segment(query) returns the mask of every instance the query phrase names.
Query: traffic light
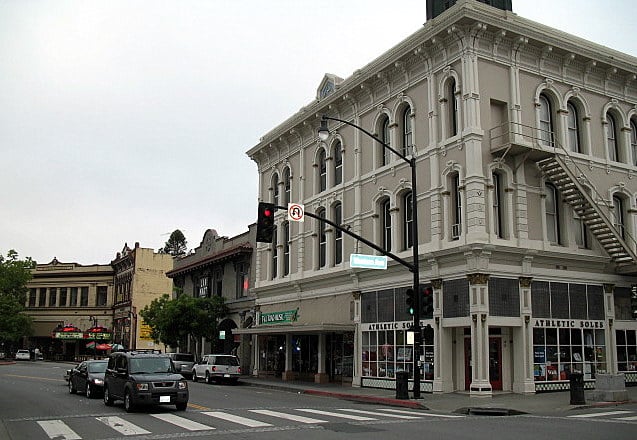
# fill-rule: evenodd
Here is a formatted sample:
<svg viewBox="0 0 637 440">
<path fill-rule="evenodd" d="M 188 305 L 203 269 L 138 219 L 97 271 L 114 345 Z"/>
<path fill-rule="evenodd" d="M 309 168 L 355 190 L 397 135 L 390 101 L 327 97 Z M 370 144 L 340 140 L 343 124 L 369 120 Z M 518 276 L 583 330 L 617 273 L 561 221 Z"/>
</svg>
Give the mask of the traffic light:
<svg viewBox="0 0 637 440">
<path fill-rule="evenodd" d="M 414 313 L 415 300 L 414 291 L 412 288 L 407 288 L 406 292 L 406 298 L 407 312 L 411 315 L 415 314 Z"/>
<path fill-rule="evenodd" d="M 258 209 L 256 240 L 257 242 L 272 243 L 274 230 L 274 222 L 275 204 L 264 202 L 259 202 Z"/>
<path fill-rule="evenodd" d="M 637 285 L 633 285 L 631 289 L 631 307 L 632 315 L 633 319 L 637 319 Z"/>
<path fill-rule="evenodd" d="M 433 316 L 434 307 L 433 298 L 433 290 L 431 286 L 420 286 L 421 294 L 421 317 L 424 318 L 431 319 Z"/>
</svg>

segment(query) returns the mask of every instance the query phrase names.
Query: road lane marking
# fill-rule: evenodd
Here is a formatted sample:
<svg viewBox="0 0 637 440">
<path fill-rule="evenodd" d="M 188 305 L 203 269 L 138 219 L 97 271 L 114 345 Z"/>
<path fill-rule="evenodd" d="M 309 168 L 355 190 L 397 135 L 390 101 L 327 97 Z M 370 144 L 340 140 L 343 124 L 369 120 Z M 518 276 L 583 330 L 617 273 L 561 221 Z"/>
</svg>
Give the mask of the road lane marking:
<svg viewBox="0 0 637 440">
<path fill-rule="evenodd" d="M 591 413 L 567 416 L 570 418 L 586 418 L 601 417 L 615 415 L 628 414 L 632 412 L 630 411 L 608 411 L 606 412 Z"/>
<path fill-rule="evenodd" d="M 274 411 L 268 410 L 249 410 L 252 412 L 264 415 L 275 417 L 307 424 L 318 423 L 327 423 L 327 421 L 323 420 L 306 417 Z"/>
<path fill-rule="evenodd" d="M 47 421 L 39 421 L 37 422 L 40 426 L 43 429 L 50 439 L 61 440 L 79 440 L 82 438 L 69 427 L 63 421 L 59 420 L 51 420 Z"/>
<path fill-rule="evenodd" d="M 419 416 L 393 414 L 362 410 L 349 408 L 342 408 L 338 411 L 345 411 L 352 412 L 360 414 L 366 414 L 376 416 L 395 418 L 404 419 L 418 419 L 421 417 Z"/>
<path fill-rule="evenodd" d="M 217 411 L 210 411 L 208 412 L 202 412 L 202 414 L 213 417 L 239 424 L 250 427 L 266 427 L 273 426 L 271 424 L 252 419 L 247 418 L 223 412 Z"/>
<path fill-rule="evenodd" d="M 151 432 L 146 430 L 123 419 L 119 417 L 113 416 L 115 417 L 96 417 L 96 419 L 113 429 L 124 435 L 129 435 L 150 434 Z"/>
<path fill-rule="evenodd" d="M 3 376 L 21 378 L 32 379 L 49 381 L 62 382 L 62 381 L 67 382 L 65 379 L 60 379 L 46 378 L 35 376 L 18 375 L 14 374 L 3 374 Z"/>
<path fill-rule="evenodd" d="M 188 402 L 188 407 L 191 407 L 198 410 L 208 410 L 211 408 L 200 405 Z"/>
<path fill-rule="evenodd" d="M 628 417 L 624 417 L 614 418 L 615 420 L 632 421 L 637 421 L 637 416 L 630 416 Z"/>
<path fill-rule="evenodd" d="M 466 417 L 463 415 L 453 415 L 437 414 L 421 412 L 416 413 L 416 412 L 404 410 L 396 409 L 383 408 L 382 411 L 389 411 L 387 412 L 406 414 L 414 416 L 436 417 L 445 418 L 461 418 Z"/>
<path fill-rule="evenodd" d="M 151 416 L 164 421 L 191 431 L 211 430 L 215 429 L 214 427 L 205 425 L 182 417 L 177 416 L 173 414 L 150 414 Z"/>
<path fill-rule="evenodd" d="M 314 409 L 297 409 L 297 411 L 306 412 L 314 414 L 330 416 L 332 417 L 341 418 L 358 421 L 368 421 L 379 420 L 374 418 L 362 416 L 358 416 L 350 414 L 344 414 L 327 411 Z"/>
</svg>

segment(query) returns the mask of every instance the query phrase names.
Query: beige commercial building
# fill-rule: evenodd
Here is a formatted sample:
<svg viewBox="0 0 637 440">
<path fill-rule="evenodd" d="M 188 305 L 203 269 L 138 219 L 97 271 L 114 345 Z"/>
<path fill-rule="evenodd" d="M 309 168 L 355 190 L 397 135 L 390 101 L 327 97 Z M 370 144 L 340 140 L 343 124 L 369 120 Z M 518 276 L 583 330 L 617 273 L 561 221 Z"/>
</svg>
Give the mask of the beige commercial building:
<svg viewBox="0 0 637 440">
<path fill-rule="evenodd" d="M 412 273 L 391 258 L 385 271 L 351 267 L 350 255 L 379 253 L 336 228 L 306 216 L 303 222 L 290 221 L 284 209 L 276 213 L 275 243 L 256 246 L 257 323 L 252 329 L 256 374 L 392 388 L 398 371 L 407 371 L 413 379 L 413 359 L 419 360 L 422 392 L 465 390 L 477 395 L 503 390 L 528 393 L 567 388 L 570 373 L 582 373 L 587 387 L 594 386 L 596 374 L 624 372 L 627 382 L 637 382 L 637 323 L 630 314 L 630 290 L 637 273 L 637 223 L 637 59 L 474 0 L 462 0 L 439 15 L 428 19 L 421 29 L 344 80 L 329 73 L 319 85 L 315 99 L 265 135 L 247 154 L 259 167 L 259 200 L 286 206 L 291 201 L 371 241 L 406 261 L 412 260 L 411 165 L 368 135 L 346 123 L 329 121 L 330 136 L 323 142 L 317 136 L 323 114 L 361 127 L 407 158 L 415 158 L 420 282 L 434 290 L 434 311 L 420 323 L 429 327 L 421 353 L 414 353 L 406 335 L 412 321 L 405 304 L 405 289 L 412 284 Z"/>
</svg>

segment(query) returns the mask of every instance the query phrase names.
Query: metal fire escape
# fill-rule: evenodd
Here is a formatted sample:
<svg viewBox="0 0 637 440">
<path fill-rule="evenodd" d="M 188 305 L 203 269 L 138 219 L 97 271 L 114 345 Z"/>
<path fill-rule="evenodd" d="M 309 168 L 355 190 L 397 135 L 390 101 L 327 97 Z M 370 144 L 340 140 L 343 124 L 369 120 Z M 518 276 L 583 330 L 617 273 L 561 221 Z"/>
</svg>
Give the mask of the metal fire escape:
<svg viewBox="0 0 637 440">
<path fill-rule="evenodd" d="M 607 253 L 616 266 L 616 273 L 637 275 L 637 266 L 636 241 L 625 228 L 618 228 L 613 221 L 612 203 L 606 201 L 595 189 L 595 185 L 570 155 L 568 151 L 556 142 L 552 133 L 544 138 L 551 140 L 552 147 L 542 147 L 538 142 L 537 129 L 519 124 L 506 123 L 491 130 L 491 152 L 501 154 L 501 161 L 508 154 L 523 155 L 524 159 L 533 160 L 545 176 L 558 190 L 563 201 L 569 203 L 581 220 Z"/>
</svg>

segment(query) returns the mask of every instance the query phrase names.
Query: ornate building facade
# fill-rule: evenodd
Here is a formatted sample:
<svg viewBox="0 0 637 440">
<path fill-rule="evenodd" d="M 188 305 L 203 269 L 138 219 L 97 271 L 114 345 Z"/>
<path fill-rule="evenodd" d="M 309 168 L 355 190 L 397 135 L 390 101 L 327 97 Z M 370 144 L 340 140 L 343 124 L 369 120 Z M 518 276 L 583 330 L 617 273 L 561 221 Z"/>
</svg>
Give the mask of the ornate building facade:
<svg viewBox="0 0 637 440">
<path fill-rule="evenodd" d="M 421 353 L 415 353 L 406 336 L 412 320 L 405 305 L 405 290 L 411 283 L 411 273 L 391 259 L 386 270 L 357 269 L 349 265 L 350 254 L 376 254 L 374 250 L 324 223 L 306 218 L 304 222 L 290 222 L 282 209 L 276 213 L 275 243 L 256 246 L 257 325 L 247 331 L 254 336 L 255 374 L 277 374 L 284 378 L 340 381 L 359 386 L 394 388 L 396 371 L 408 371 L 413 378 L 413 358 L 420 360 L 423 392 L 466 390 L 477 395 L 503 390 L 526 393 L 567 387 L 570 372 L 583 373 L 587 387 L 594 386 L 595 374 L 625 372 L 627 381 L 637 382 L 637 323 L 630 314 L 630 289 L 637 279 L 637 222 L 637 59 L 477 1 L 462 0 L 426 22 L 420 30 L 345 79 L 326 74 L 313 101 L 266 134 L 247 154 L 259 167 L 259 199 L 284 207 L 291 201 L 354 232 L 408 261 L 413 247 L 410 167 L 376 140 L 347 124 L 330 123 L 331 135 L 325 142 L 316 136 L 323 114 L 353 123 L 416 162 L 420 277 L 434 292 L 434 314 L 420 323 L 428 327 Z"/>
</svg>

